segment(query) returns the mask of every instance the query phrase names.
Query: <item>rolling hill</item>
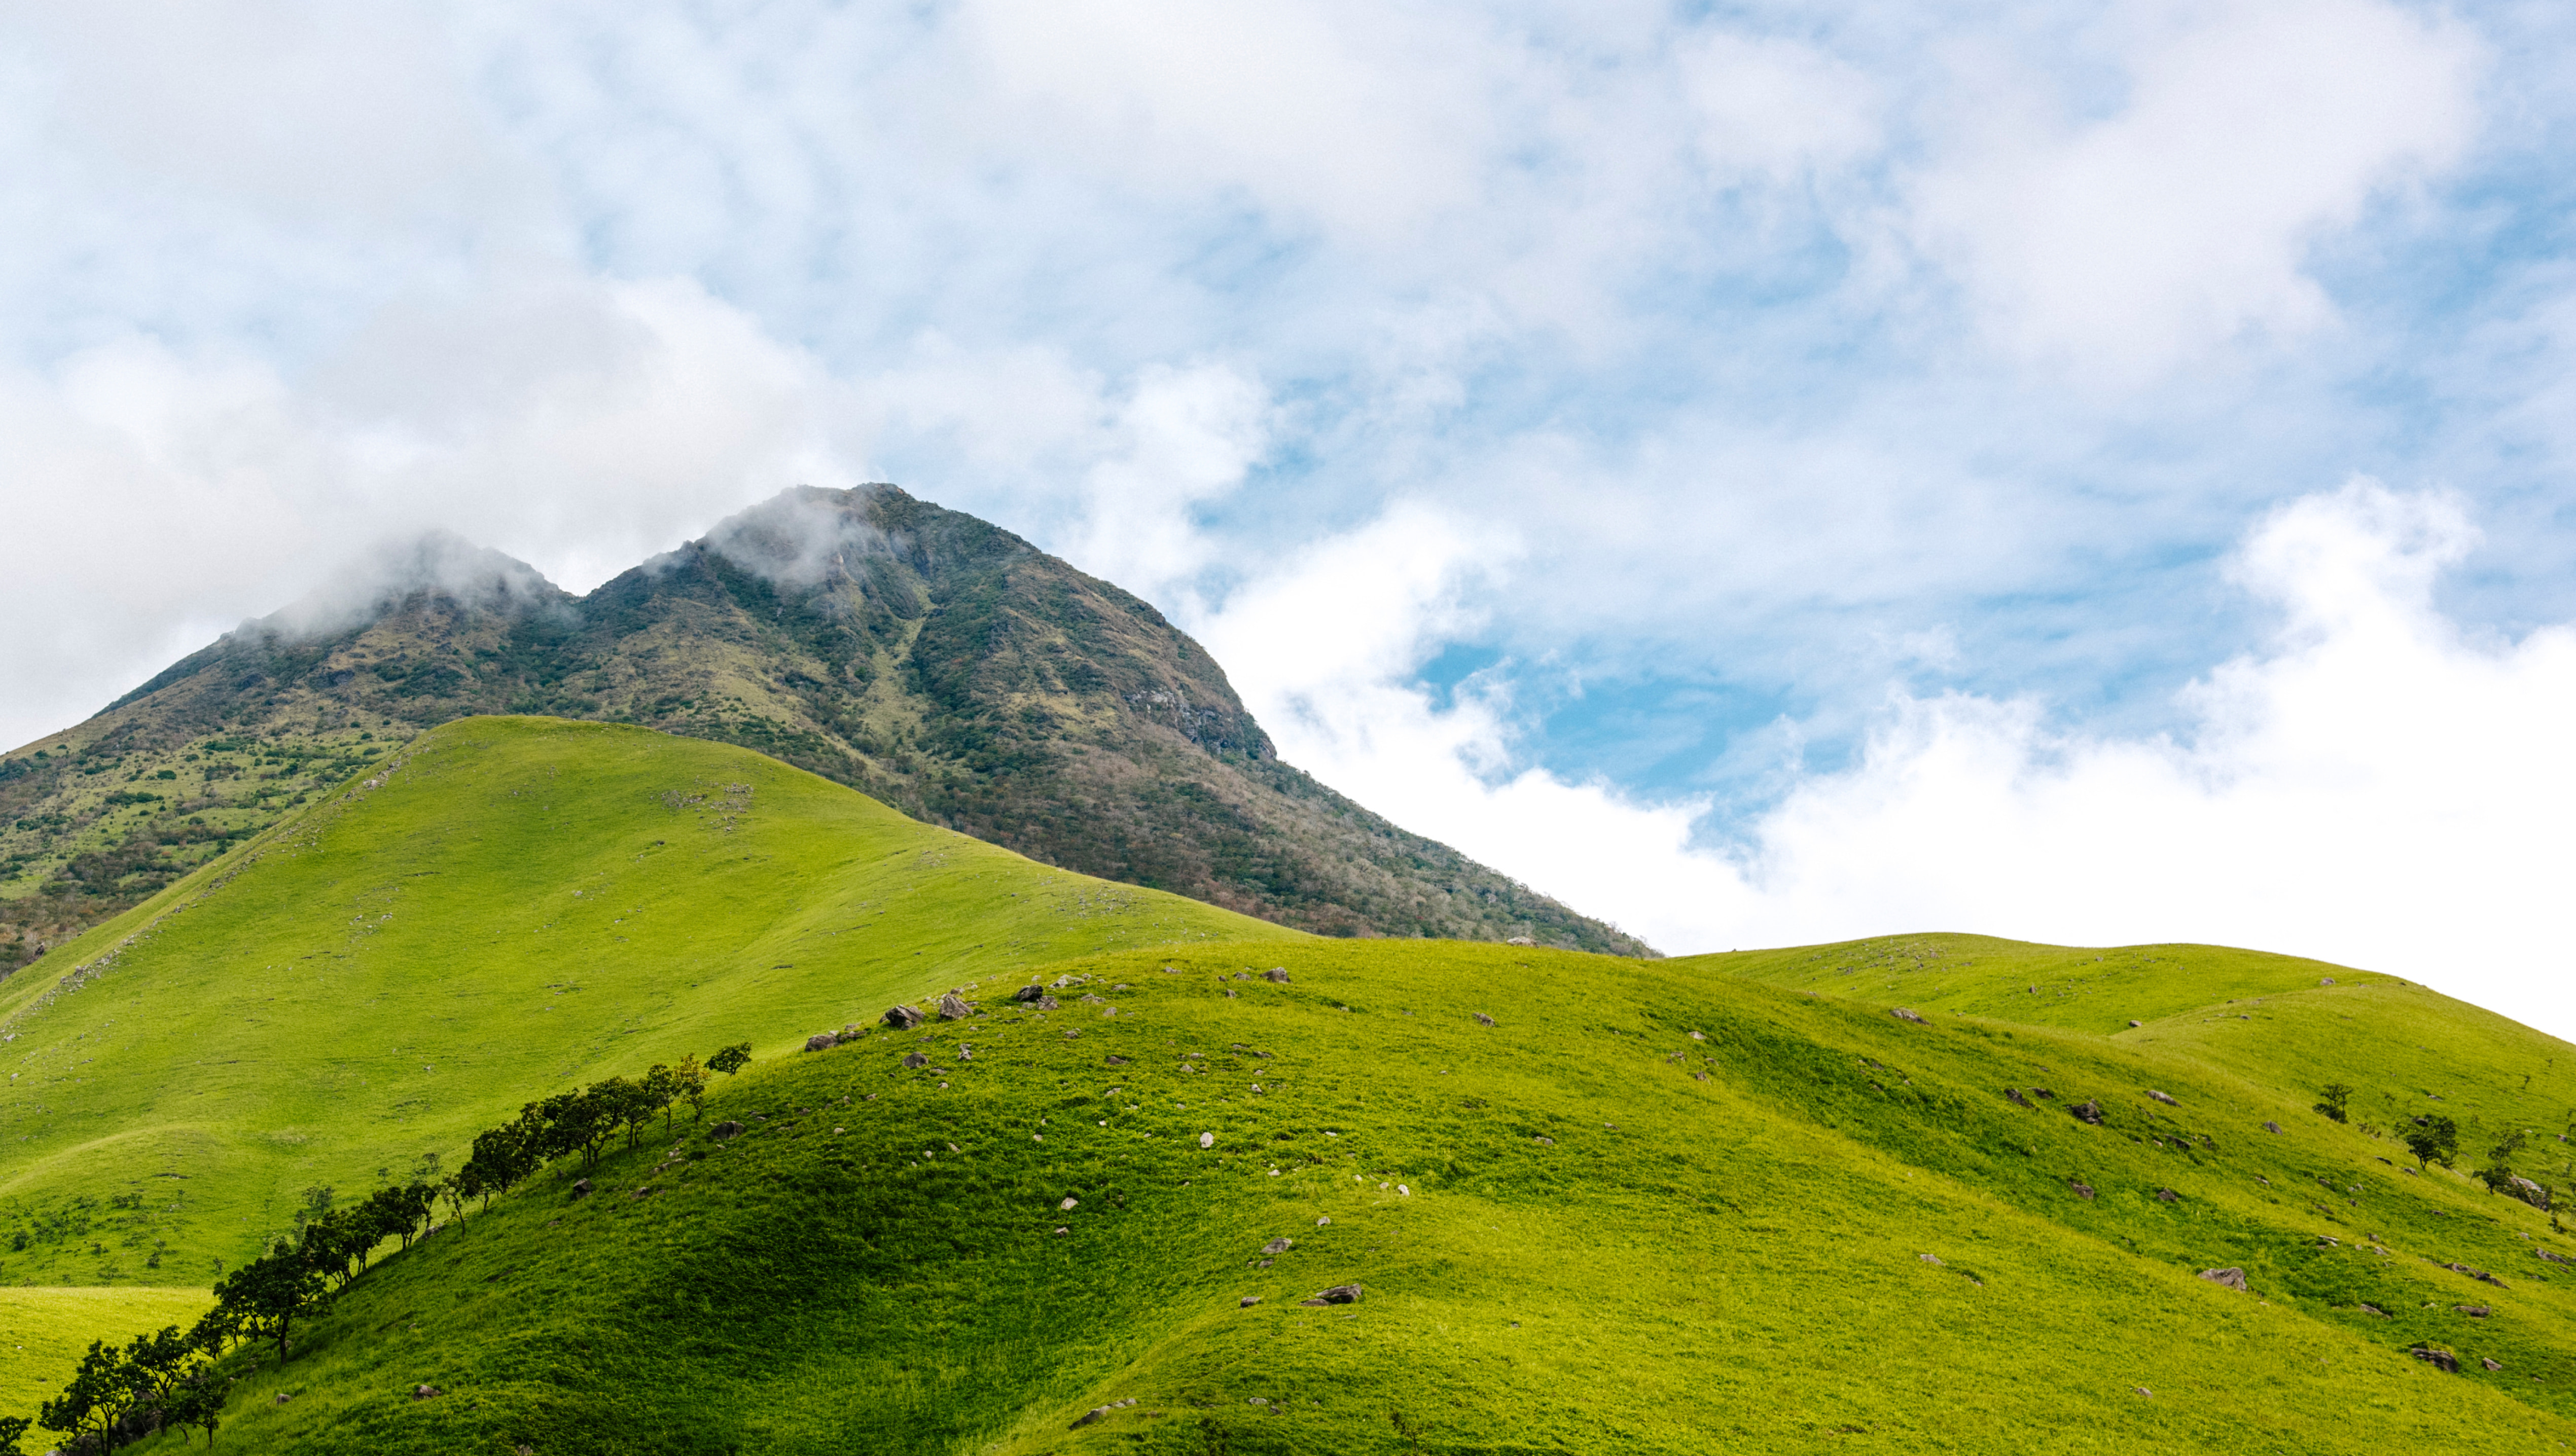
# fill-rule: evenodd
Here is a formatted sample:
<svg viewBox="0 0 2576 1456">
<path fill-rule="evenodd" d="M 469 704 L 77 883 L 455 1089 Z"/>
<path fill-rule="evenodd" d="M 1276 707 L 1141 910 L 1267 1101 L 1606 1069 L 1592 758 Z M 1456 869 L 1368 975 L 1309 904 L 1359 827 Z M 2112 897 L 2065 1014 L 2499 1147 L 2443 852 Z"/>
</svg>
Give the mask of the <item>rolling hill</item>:
<svg viewBox="0 0 2576 1456">
<path fill-rule="evenodd" d="M 358 1190 L 569 1082 L 747 1038 L 761 1055 L 690 1120 L 605 1156 L 585 1197 L 559 1167 L 365 1273 L 284 1367 L 248 1352 L 224 1443 L 251 1452 L 1148 1451 L 2529 1451 L 2576 1439 L 2576 1249 L 2549 1213 L 2409 1156 L 2392 1135 L 2433 1111 L 2461 1122 L 2464 1169 L 2510 1130 L 2535 1140 L 2519 1171 L 2560 1182 L 2576 1074 L 2563 1045 L 2417 984 L 2288 957 L 2186 945 L 2085 951 L 1944 934 L 1663 961 L 1464 942 L 1319 939 L 1153 892 L 1080 879 L 909 820 L 810 776 L 727 748 L 624 727 L 489 719 L 440 728 L 72 950 L 88 979 L 11 984 L 0 1213 L 149 1194 L 123 1224 L 0 1258 L 10 1281 L 93 1282 L 112 1242 L 122 1283 L 151 1246 L 191 1284 L 289 1218 L 305 1187 Z M 801 1053 L 804 1036 L 954 986 L 977 1014 Z M 2349 1123 L 2312 1109 L 2326 1080 L 2352 1084 Z M 1007 998 L 1032 976 L 1058 988 L 1051 1013 Z"/>
<path fill-rule="evenodd" d="M 1642 942 L 1362 808 L 1282 761 L 1210 655 L 1146 603 L 987 523 L 882 485 L 844 491 L 797 488 L 575 599 L 510 557 L 436 535 L 364 564 L 313 597 L 180 660 L 87 722 L 0 757 L 0 972 L 159 891 L 208 856 L 269 825 L 394 740 L 469 715 L 532 714 L 626 723 L 750 748 L 859 789 L 918 818 L 1077 872 L 1172 892 L 1317 934 L 1526 938 L 1573 948 L 1645 954 Z"/>
</svg>

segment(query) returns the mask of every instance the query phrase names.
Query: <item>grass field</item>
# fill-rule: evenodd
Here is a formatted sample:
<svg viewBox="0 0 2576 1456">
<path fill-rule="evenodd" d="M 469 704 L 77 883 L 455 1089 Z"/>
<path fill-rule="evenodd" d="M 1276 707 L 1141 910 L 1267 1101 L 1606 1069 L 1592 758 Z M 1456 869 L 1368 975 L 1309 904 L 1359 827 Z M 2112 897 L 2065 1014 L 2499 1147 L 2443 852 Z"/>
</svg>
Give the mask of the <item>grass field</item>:
<svg viewBox="0 0 2576 1456">
<path fill-rule="evenodd" d="M 318 805 L 106 935 L 137 938 L 78 991 L 9 986 L 19 1081 L 5 1106 L 13 1216 L 150 1191 L 143 1221 L 0 1255 L 0 1269 L 128 1279 L 143 1237 L 210 1264 L 286 1218 L 303 1186 L 361 1187 L 570 1082 L 748 1038 L 763 1056 L 670 1130 L 608 1154 L 582 1197 L 559 1167 L 364 1274 L 284 1365 L 245 1351 L 225 1447 L 278 1452 L 1070 1452 L 2529 1451 L 2576 1441 L 2576 1262 L 2553 1217 L 2436 1165 L 2419 1171 L 2391 1134 L 2419 1114 L 2459 1120 L 2465 1166 L 2508 1128 L 2534 1138 L 2529 1176 L 2565 1179 L 2576 1070 L 2563 1045 L 2416 984 L 2293 958 L 2188 945 L 2081 951 L 1946 934 L 1656 962 L 1457 942 L 1316 940 L 1150 893 L 1078 880 L 895 817 L 845 791 L 725 749 L 615 729 L 500 720 L 441 729 L 374 788 Z M 979 1015 L 802 1054 L 803 1035 L 954 985 Z M 1007 999 L 1030 974 L 1063 984 L 1049 1013 Z M 2327 1080 L 2353 1084 L 2349 1124 L 2311 1110 Z M 2455 1353 L 2457 1375 L 2412 1357 L 2416 1345 Z M 1353 1283 L 1356 1303 L 1300 1302 Z M 2242 1292 L 2198 1277 L 2241 1268 Z"/>
<path fill-rule="evenodd" d="M 1181 898 L 1076 876 L 908 819 L 851 791 L 746 751 L 626 727 L 479 718 L 445 727 L 46 962 L 64 973 L 15 977 L 0 990 L 7 1086 L 0 1094 L 0 1281 L 203 1285 L 286 1228 L 319 1188 L 345 1199 L 437 1156 L 453 1164 L 470 1134 L 548 1091 L 745 1039 L 772 1057 L 815 1031 L 871 1019 L 892 1000 L 1103 947 L 1292 933 Z"/>
</svg>

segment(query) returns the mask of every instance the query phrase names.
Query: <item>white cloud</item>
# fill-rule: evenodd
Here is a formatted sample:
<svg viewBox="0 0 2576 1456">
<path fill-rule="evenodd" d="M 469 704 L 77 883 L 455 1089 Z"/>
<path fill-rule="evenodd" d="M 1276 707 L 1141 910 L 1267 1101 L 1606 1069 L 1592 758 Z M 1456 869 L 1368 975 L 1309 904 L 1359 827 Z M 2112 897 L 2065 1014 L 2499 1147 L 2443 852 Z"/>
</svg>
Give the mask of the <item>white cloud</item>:
<svg viewBox="0 0 2576 1456">
<path fill-rule="evenodd" d="M 2311 248 L 2393 187 L 2434 174 L 2460 157 L 2478 123 L 2474 92 L 2486 57 L 2466 28 L 2375 0 L 2267 0 L 2232 6 L 2155 5 L 2127 12 L 2126 96 L 2104 113 L 2043 94 L 2024 71 L 1988 55 L 1967 63 L 1951 100 L 1957 132 L 1919 177 L 1912 224 L 1924 246 L 1963 273 L 1988 332 L 2006 347 L 2125 383 L 2162 372 L 2242 334 L 2302 335 L 2332 320 L 2335 307 L 2307 268 Z"/>
<path fill-rule="evenodd" d="M 1319 626 L 1368 628 L 1373 647 L 1248 684 L 1287 756 L 1402 820 L 1676 952 L 1815 942 L 1910 930 L 1966 930 L 2069 944 L 2206 941 L 2303 954 L 2406 975 L 2563 1033 L 2576 1028 L 2576 993 L 2561 923 L 2570 861 L 2565 826 L 2576 821 L 2576 757 L 2565 752 L 2566 724 L 2576 718 L 2576 627 L 2557 625 L 2508 643 L 2464 635 L 2434 604 L 2435 577 L 2474 542 L 2457 502 L 2360 483 L 2285 506 L 2251 534 L 2232 564 L 2238 582 L 2282 611 L 2280 633 L 2264 650 L 2225 663 L 2181 695 L 2188 733 L 2128 739 L 2055 731 L 2038 703 L 1956 695 L 1897 699 L 1853 769 L 1804 778 L 1724 855 L 1690 847 L 1702 804 L 1637 804 L 1598 784 L 1568 784 L 1537 769 L 1497 778 L 1512 749 L 1507 722 L 1484 700 L 1443 711 L 1403 685 L 1422 654 L 1402 622 L 1458 609 L 1436 584 L 1470 554 L 1419 523 L 1393 523 L 1339 544 L 1333 566 L 1310 566 L 1274 594 L 1246 596 L 1210 638 L 1249 645 L 1289 640 L 1296 605 L 1334 583 L 1390 577 L 1406 584 Z"/>
</svg>

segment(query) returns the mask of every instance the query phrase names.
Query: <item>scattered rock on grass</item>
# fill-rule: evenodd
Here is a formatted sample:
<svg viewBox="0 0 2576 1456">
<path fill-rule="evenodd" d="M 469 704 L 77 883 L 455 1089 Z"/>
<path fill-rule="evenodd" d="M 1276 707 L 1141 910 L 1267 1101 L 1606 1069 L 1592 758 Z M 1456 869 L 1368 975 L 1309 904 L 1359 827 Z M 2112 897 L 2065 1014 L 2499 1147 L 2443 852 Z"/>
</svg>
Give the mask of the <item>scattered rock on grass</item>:
<svg viewBox="0 0 2576 1456">
<path fill-rule="evenodd" d="M 2146 1095 L 2151 1099 L 2162 1104 L 2172 1106 L 2178 1104 L 2174 1098 L 2159 1090 L 2149 1089 Z"/>
<path fill-rule="evenodd" d="M 2003 1090 L 2003 1094 L 2009 1101 L 2026 1108 L 2032 1105 L 2017 1088 L 2008 1087 Z"/>
<path fill-rule="evenodd" d="M 1047 994 L 1042 984 L 1032 983 L 1015 990 L 1012 999 L 1017 1002 L 1035 1002 Z"/>
<path fill-rule="evenodd" d="M 2157 1201 L 2171 1203 L 2179 1200 L 2179 1194 L 2168 1188 L 2160 1188 L 2155 1191 Z"/>
<path fill-rule="evenodd" d="M 899 1004 L 886 1011 L 881 1018 L 883 1024 L 899 1029 L 909 1029 L 920 1025 L 925 1018 L 922 1012 L 912 1007 Z"/>
<path fill-rule="evenodd" d="M 1918 1256 L 1921 1261 L 1936 1266 L 1944 1266 L 1944 1261 L 1936 1255 L 1926 1252 Z"/>
<path fill-rule="evenodd" d="M 1292 1240 L 1286 1237 L 1280 1237 L 1271 1241 L 1263 1247 L 1262 1253 L 1266 1255 L 1274 1255 L 1285 1252 L 1292 1247 Z"/>
<path fill-rule="evenodd" d="M 1900 1020 L 1917 1024 L 1928 1024 L 1927 1018 L 1915 1010 L 1900 1007 L 1891 1009 L 1891 1015 Z"/>
<path fill-rule="evenodd" d="M 1074 1420 L 1071 1424 L 1071 1428 L 1078 1428 L 1098 1422 L 1110 1414 L 1113 1408 L 1108 1406 L 1104 1406 L 1092 1409 Z"/>
<path fill-rule="evenodd" d="M 1524 936 L 1515 936 L 1507 939 L 1505 943 L 1512 946 L 1528 947 L 1535 946 L 1536 942 L 1533 938 Z"/>
<path fill-rule="evenodd" d="M 2481 1357 L 2481 1365 L 2490 1372 L 2500 1371 L 2503 1367 L 2502 1363 L 2490 1357 Z"/>
<path fill-rule="evenodd" d="M 1204 1132 L 1198 1136 L 1199 1146 L 1204 1150 L 1212 1148 L 1215 1140 L 1213 1132 Z"/>
<path fill-rule="evenodd" d="M 809 1037 L 803 1050 L 813 1052 L 830 1049 L 837 1045 L 839 1039 L 835 1033 L 825 1032 Z"/>
<path fill-rule="evenodd" d="M 1360 1302 L 1363 1292 L 1363 1285 L 1350 1284 L 1325 1289 L 1315 1296 L 1300 1302 L 1301 1306 L 1323 1306 Z"/>
<path fill-rule="evenodd" d="M 2220 1269 L 2211 1269 L 2200 1271 L 2199 1278 L 2239 1291 L 2247 1291 L 2248 1287 L 2244 1272 L 2240 1266 Z"/>
<path fill-rule="evenodd" d="M 2099 1125 L 2103 1120 L 2103 1112 L 2097 1101 L 2088 1100 L 2067 1109 L 2072 1117 L 2089 1125 Z"/>
<path fill-rule="evenodd" d="M 588 1196 L 594 1190 L 591 1180 L 585 1178 L 575 1182 L 572 1186 L 572 1196 L 576 1199 Z"/>
<path fill-rule="evenodd" d="M 2131 1019 L 2127 1022 L 2127 1026 L 2132 1029 L 2141 1028 L 2143 1024 L 2141 1020 Z"/>
<path fill-rule="evenodd" d="M 2264 1128 L 2268 1133 L 2279 1134 L 2282 1130 L 2276 1122 L 2268 1120 L 2263 1123 Z"/>
<path fill-rule="evenodd" d="M 901 1065 L 907 1068 L 917 1069 L 928 1065 L 928 1059 L 923 1053 L 915 1052 L 906 1055 L 902 1060 Z"/>
<path fill-rule="evenodd" d="M 2447 1372 L 2456 1373 L 2458 1369 L 2457 1357 L 2448 1351 L 2419 1345 L 2409 1351 L 2414 1357 Z"/>
<path fill-rule="evenodd" d="M 941 1020 L 951 1021 L 967 1019 L 975 1014 L 974 1008 L 954 992 L 942 994 L 938 1003 L 938 1014 Z"/>
<path fill-rule="evenodd" d="M 1491 1027 L 1497 1024 L 1493 1018 L 1483 1012 L 1476 1012 L 1472 1014 L 1474 1020 L 1481 1025 Z"/>
<path fill-rule="evenodd" d="M 2078 1180 L 2069 1179 L 2069 1188 L 2078 1196 L 2084 1199 L 2091 1200 L 2096 1196 L 2095 1190 L 2090 1186 Z"/>
<path fill-rule="evenodd" d="M 2454 1311 L 2472 1318 L 2488 1318 L 2491 1314 L 2491 1307 L 2486 1305 L 2453 1305 Z"/>
<path fill-rule="evenodd" d="M 1267 981 L 1274 983 L 1287 983 L 1291 978 L 1284 968 L 1275 966 L 1263 974 Z"/>
<path fill-rule="evenodd" d="M 2506 1287 L 2500 1279 L 2490 1273 L 2458 1263 L 2451 1263 L 2441 1266 L 2476 1280 L 2488 1283 L 2500 1288 Z"/>
<path fill-rule="evenodd" d="M 718 1124 L 710 1130 L 710 1135 L 719 1140 L 729 1140 L 745 1131 L 745 1125 L 738 1121 L 728 1120 Z"/>
<path fill-rule="evenodd" d="M 2390 1318 L 2387 1312 L 2374 1305 L 2367 1303 L 2363 1303 L 2357 1306 L 2360 1311 L 2381 1318 Z"/>
<path fill-rule="evenodd" d="M 1248 1308 L 1261 1303 L 1261 1296 L 1244 1296 L 1239 1301 L 1238 1308 Z"/>
<path fill-rule="evenodd" d="M 427 1384 L 418 1384 L 413 1393 L 413 1400 L 423 1400 L 435 1397 L 444 1393 L 440 1388 Z"/>
</svg>

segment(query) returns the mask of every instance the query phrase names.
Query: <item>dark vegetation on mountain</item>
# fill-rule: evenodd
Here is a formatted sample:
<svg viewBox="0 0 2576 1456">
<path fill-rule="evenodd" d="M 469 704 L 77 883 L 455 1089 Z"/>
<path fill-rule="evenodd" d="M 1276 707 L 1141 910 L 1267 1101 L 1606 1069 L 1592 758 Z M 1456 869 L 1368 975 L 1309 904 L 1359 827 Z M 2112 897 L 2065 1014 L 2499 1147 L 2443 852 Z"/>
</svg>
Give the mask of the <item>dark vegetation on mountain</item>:
<svg viewBox="0 0 2576 1456">
<path fill-rule="evenodd" d="M 301 607 L 238 630 L 159 674 L 92 720 L 0 760 L 0 970 L 139 901 L 412 732 L 472 714 L 537 714 L 629 723 L 751 748 L 859 789 L 913 816 L 1072 870 L 1159 889 L 1328 936 L 1528 938 L 1571 948 L 1648 954 L 1642 943 L 1366 810 L 1283 762 L 1206 651 L 1147 604 L 977 519 L 874 485 L 847 492 L 798 488 L 575 600 L 510 558 L 438 537 Z"/>
</svg>

